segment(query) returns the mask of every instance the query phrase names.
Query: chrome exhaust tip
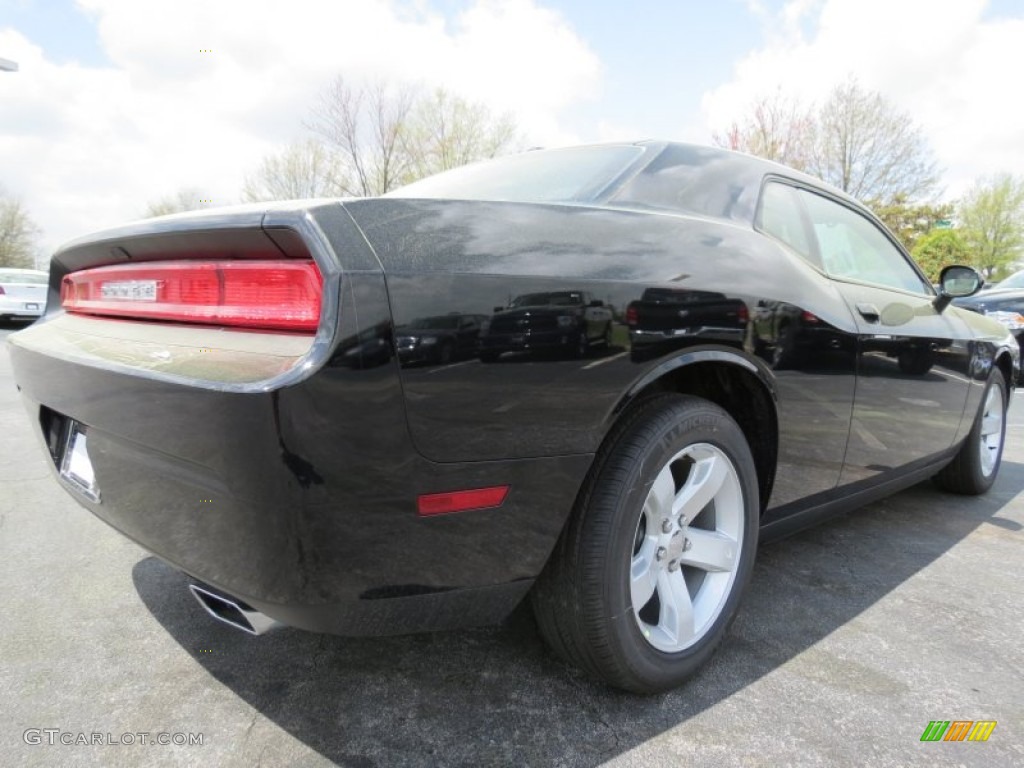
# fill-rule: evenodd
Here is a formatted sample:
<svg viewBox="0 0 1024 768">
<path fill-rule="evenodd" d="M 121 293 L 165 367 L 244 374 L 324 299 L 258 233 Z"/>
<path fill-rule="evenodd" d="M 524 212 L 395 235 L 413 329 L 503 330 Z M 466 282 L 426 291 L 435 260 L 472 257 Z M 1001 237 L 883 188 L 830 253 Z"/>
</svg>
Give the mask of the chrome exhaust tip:
<svg viewBox="0 0 1024 768">
<path fill-rule="evenodd" d="M 249 606 L 244 602 L 218 594 L 196 584 L 190 584 L 189 588 L 193 595 L 208 613 L 214 618 L 252 635 L 261 635 L 283 625 Z"/>
</svg>

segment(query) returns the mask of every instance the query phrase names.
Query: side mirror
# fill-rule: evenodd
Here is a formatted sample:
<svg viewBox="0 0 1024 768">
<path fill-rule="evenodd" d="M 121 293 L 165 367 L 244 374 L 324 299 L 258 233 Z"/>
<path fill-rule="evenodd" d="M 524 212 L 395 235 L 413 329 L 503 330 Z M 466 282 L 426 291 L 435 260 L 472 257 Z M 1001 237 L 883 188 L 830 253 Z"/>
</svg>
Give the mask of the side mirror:
<svg viewBox="0 0 1024 768">
<path fill-rule="evenodd" d="M 605 306 L 603 300 L 593 300 L 589 303 L 589 307 L 596 308 Z"/>
<path fill-rule="evenodd" d="M 496 313 L 503 312 L 504 308 L 505 307 L 497 306 L 493 308 L 493 312 Z"/>
<path fill-rule="evenodd" d="M 984 282 L 980 274 L 973 268 L 965 266 L 948 266 L 943 269 L 940 275 L 938 295 L 934 302 L 935 309 L 940 312 L 955 298 L 961 298 L 973 295 L 980 290 Z"/>
</svg>

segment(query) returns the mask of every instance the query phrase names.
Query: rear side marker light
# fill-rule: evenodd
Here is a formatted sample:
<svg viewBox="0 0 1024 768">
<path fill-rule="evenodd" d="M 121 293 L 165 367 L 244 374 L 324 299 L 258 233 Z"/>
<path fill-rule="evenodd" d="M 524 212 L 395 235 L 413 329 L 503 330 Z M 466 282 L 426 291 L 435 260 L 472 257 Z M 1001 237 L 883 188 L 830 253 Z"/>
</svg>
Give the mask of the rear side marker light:
<svg viewBox="0 0 1024 768">
<path fill-rule="evenodd" d="M 101 267 L 72 273 L 64 277 L 61 288 L 61 303 L 66 311 L 93 315 L 278 330 L 314 332 L 320 322 L 322 277 L 312 260 L 253 260 L 249 261 L 171 261 Z"/>
<path fill-rule="evenodd" d="M 510 487 L 506 485 L 487 488 L 421 495 L 418 498 L 418 515 L 423 516 L 428 516 L 498 507 L 504 502 Z"/>
</svg>

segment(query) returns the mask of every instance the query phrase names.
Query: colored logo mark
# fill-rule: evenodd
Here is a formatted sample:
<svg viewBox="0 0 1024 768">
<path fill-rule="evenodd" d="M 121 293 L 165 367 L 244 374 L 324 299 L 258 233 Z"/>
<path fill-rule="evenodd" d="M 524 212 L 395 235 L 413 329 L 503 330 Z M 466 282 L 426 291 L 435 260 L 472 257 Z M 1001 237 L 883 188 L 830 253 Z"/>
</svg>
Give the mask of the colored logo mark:
<svg viewBox="0 0 1024 768">
<path fill-rule="evenodd" d="M 920 741 L 987 741 L 997 724 L 997 721 L 930 721 L 921 736 Z"/>
</svg>

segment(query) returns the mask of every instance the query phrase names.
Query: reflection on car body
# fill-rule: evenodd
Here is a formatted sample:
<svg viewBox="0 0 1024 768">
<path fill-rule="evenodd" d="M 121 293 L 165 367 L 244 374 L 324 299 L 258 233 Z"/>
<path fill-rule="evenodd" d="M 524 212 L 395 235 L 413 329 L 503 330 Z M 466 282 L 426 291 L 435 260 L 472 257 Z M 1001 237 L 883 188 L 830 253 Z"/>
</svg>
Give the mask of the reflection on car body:
<svg viewBox="0 0 1024 768">
<path fill-rule="evenodd" d="M 418 318 L 395 328 L 398 358 L 402 365 L 423 364 L 444 364 L 474 356 L 478 353 L 481 328 L 488 320 L 488 316 L 451 312 L 446 315 Z"/>
<path fill-rule="evenodd" d="M 494 362 L 503 352 L 542 351 L 554 351 L 577 357 L 583 357 L 591 345 L 598 342 L 610 345 L 612 330 L 612 312 L 598 299 L 583 291 L 570 290 L 522 294 L 513 299 L 507 307 L 496 307 L 480 338 L 480 359 L 485 362 Z"/>
<path fill-rule="evenodd" d="M 724 293 L 683 288 L 650 287 L 644 290 L 641 297 L 627 305 L 626 316 L 632 355 L 636 358 L 650 358 L 700 343 L 721 343 L 740 348 L 746 334 L 749 317 L 747 306 L 742 300 L 727 297 Z"/>
</svg>

